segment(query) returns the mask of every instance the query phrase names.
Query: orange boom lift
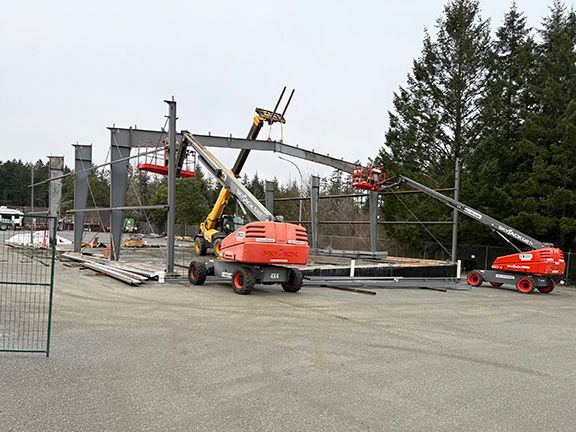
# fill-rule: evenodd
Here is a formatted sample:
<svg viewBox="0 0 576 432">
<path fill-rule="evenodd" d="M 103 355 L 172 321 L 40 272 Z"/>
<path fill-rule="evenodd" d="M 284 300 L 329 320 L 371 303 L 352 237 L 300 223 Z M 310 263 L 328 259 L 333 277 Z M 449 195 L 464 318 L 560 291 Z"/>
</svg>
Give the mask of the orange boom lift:
<svg viewBox="0 0 576 432">
<path fill-rule="evenodd" d="M 207 275 L 217 275 L 231 280 L 234 291 L 238 294 L 249 294 L 256 283 L 269 284 L 281 284 L 286 292 L 298 292 L 304 280 L 301 271 L 292 265 L 302 265 L 308 263 L 309 249 L 306 230 L 302 226 L 283 222 L 281 217 L 275 218 L 241 182 L 232 171 L 225 166 L 187 131 L 182 131 L 183 145 L 192 147 L 205 167 L 258 221 L 249 223 L 233 232 L 223 239 L 216 259 L 208 262 L 192 261 L 189 266 L 189 279 L 192 284 L 201 285 L 205 282 Z"/>
<path fill-rule="evenodd" d="M 499 287 L 506 283 L 514 283 L 519 293 L 531 293 L 536 289 L 543 293 L 551 293 L 554 288 L 553 278 L 563 276 L 565 269 L 565 264 L 563 252 L 549 243 L 543 243 L 487 215 L 460 202 L 435 191 L 405 176 L 399 176 L 389 179 L 382 171 L 382 167 L 374 166 L 355 168 L 352 177 L 352 183 L 355 188 L 374 191 L 379 191 L 405 184 L 426 194 L 442 202 L 447 206 L 460 212 L 488 226 L 516 249 L 519 253 L 498 257 L 492 262 L 491 270 L 474 270 L 467 275 L 467 283 L 473 286 L 479 286 L 484 282 L 488 282 L 493 286 Z M 531 249 L 527 251 L 520 250 L 508 237 L 524 244 Z"/>
</svg>

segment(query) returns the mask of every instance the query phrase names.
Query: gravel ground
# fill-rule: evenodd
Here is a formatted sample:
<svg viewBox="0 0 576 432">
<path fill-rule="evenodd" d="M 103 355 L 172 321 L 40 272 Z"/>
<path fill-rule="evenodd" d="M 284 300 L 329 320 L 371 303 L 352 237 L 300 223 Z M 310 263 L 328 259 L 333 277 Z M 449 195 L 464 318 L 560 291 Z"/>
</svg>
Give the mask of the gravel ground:
<svg viewBox="0 0 576 432">
<path fill-rule="evenodd" d="M 186 283 L 149 284 L 135 289 L 89 271 L 57 264 L 54 327 L 51 356 L 0 354 L 0 430 L 5 431 L 466 431 L 574 431 L 576 413 L 576 289 L 561 288 L 548 295 L 521 295 L 510 290 L 485 288 L 445 293 L 425 290 L 381 290 L 374 296 L 310 287 L 297 294 L 284 293 L 279 287 L 261 287 L 248 296 L 236 296 L 228 285 L 194 287 Z"/>
</svg>

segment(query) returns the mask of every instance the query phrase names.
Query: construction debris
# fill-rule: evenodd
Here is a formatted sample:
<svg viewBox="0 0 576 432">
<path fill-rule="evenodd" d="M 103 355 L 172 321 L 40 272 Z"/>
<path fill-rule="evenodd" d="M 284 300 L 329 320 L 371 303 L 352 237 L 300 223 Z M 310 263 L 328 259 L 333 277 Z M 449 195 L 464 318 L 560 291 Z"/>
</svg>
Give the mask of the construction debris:
<svg viewBox="0 0 576 432">
<path fill-rule="evenodd" d="M 81 245 L 82 248 L 102 248 L 107 247 L 105 243 L 99 241 L 99 237 L 98 236 L 94 236 L 92 240 L 88 242 L 82 242 Z"/>
<path fill-rule="evenodd" d="M 50 243 L 50 237 L 48 231 L 35 231 L 31 236 L 31 232 L 23 233 L 19 233 L 6 240 L 5 243 L 12 246 L 25 246 L 37 248 L 46 248 Z M 56 245 L 71 245 L 72 242 L 58 235 L 56 237 Z"/>
<path fill-rule="evenodd" d="M 140 248 L 146 246 L 145 241 L 141 238 L 127 238 L 129 239 L 124 239 L 122 243 L 123 247 Z"/>
</svg>

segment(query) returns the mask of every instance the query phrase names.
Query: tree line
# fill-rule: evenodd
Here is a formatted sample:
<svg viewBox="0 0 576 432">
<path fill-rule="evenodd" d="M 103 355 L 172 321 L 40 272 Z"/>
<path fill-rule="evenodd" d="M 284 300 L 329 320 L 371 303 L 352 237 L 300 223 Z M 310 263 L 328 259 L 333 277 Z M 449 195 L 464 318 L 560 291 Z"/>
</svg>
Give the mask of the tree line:
<svg viewBox="0 0 576 432">
<path fill-rule="evenodd" d="M 513 3 L 493 35 L 489 20 L 483 19 L 478 0 L 452 0 L 445 5 L 443 14 L 436 22 L 433 32 L 425 31 L 422 52 L 414 61 L 405 84 L 395 92 L 384 144 L 374 161 L 386 167 L 388 172 L 406 175 L 433 187 L 448 188 L 453 186 L 456 159 L 462 160 L 462 201 L 532 236 L 568 248 L 573 246 L 576 233 L 576 101 L 576 14 L 559 1 L 554 1 L 538 29 L 528 27 L 525 14 Z M 422 220 L 451 220 L 451 215 L 443 205 L 422 196 L 409 199 L 389 199 L 384 202 L 383 211 L 387 220 L 412 219 L 412 211 Z M 460 238 L 463 242 L 489 244 L 498 240 L 490 231 L 472 220 L 461 218 Z M 399 225 L 387 230 L 392 237 L 407 244 L 415 244 L 430 236 L 422 229 Z M 437 238 L 448 242 L 451 225 L 429 228 Z"/>
<path fill-rule="evenodd" d="M 198 165 L 195 177 L 176 180 L 176 223 L 185 224 L 198 224 L 203 221 L 211 209 L 220 191 L 220 185 L 206 175 Z M 18 160 L 0 161 L 0 204 L 13 208 L 29 207 L 31 203 L 31 192 L 32 170 L 35 184 L 49 178 L 49 163 L 38 160 L 35 164 Z M 128 184 L 126 196 L 126 206 L 135 206 L 167 204 L 167 177 L 151 175 L 132 166 L 128 167 Z M 108 208 L 110 203 L 110 180 L 109 171 L 102 169 L 93 169 L 89 175 L 89 188 L 87 208 L 101 207 Z M 167 209 L 157 209 L 153 210 L 127 210 L 126 215 L 135 218 L 137 222 L 145 223 L 150 222 L 162 230 L 166 223 Z M 62 179 L 62 198 L 60 212 L 62 216 L 74 208 L 74 176 L 70 175 Z M 256 173 L 251 177 L 244 175 L 242 181 L 257 198 L 264 201 L 265 191 L 265 181 Z M 278 179 L 274 179 L 276 197 L 299 197 L 302 189 L 296 183 L 282 184 Z M 36 208 L 48 207 L 48 182 L 34 187 L 34 202 Z M 224 212 L 230 213 L 241 213 L 233 196 Z M 286 217 L 297 221 L 298 214 L 291 206 L 284 206 Z M 70 169 L 66 165 L 64 173 L 71 173 Z"/>
</svg>

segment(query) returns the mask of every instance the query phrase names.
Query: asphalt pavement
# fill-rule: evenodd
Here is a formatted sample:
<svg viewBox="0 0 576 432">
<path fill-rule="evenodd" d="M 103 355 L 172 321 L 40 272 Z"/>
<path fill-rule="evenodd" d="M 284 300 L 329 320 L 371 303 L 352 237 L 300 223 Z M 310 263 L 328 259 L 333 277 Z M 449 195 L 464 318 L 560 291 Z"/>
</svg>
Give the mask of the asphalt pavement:
<svg viewBox="0 0 576 432">
<path fill-rule="evenodd" d="M 149 283 L 136 289 L 89 271 L 57 264 L 54 324 L 51 356 L 0 353 L 0 431 L 531 431 L 574 431 L 576 422 L 576 289 L 561 287 L 549 295 L 521 295 L 511 290 L 488 288 L 442 292 L 412 289 L 379 290 L 375 296 L 318 288 L 306 288 L 294 295 L 273 286 L 259 287 L 249 296 L 235 295 L 228 284 L 192 286 L 183 281 L 166 284 Z"/>
</svg>

